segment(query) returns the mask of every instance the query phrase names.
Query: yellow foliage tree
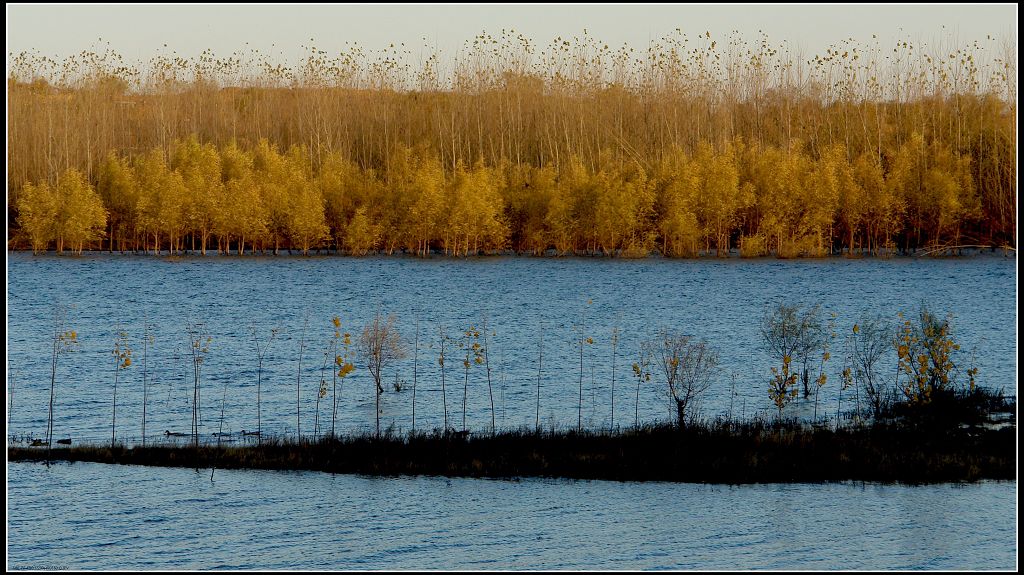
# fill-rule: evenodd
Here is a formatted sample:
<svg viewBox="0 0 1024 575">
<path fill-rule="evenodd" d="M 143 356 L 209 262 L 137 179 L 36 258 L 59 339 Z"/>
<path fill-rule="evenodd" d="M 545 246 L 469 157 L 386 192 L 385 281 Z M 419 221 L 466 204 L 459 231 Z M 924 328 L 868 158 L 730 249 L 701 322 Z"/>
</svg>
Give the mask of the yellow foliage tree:
<svg viewBox="0 0 1024 575">
<path fill-rule="evenodd" d="M 158 254 L 161 249 L 161 236 L 165 234 L 169 238 L 170 250 L 173 254 L 178 234 L 184 228 L 185 216 L 183 208 L 186 188 L 180 175 L 170 170 L 165 161 L 163 153 L 158 150 L 153 150 L 136 160 L 133 166 L 134 177 L 140 193 L 136 210 L 139 215 L 139 227 L 143 234 L 152 235 L 154 252 Z"/>
<path fill-rule="evenodd" d="M 185 213 L 185 220 L 187 228 L 199 236 L 201 253 L 205 256 L 207 243 L 218 216 L 226 207 L 219 205 L 219 201 L 223 196 L 221 159 L 217 149 L 213 144 L 201 145 L 194 134 L 184 140 L 175 142 L 171 156 L 171 166 L 182 178 L 187 194 L 187 207 Z"/>
<path fill-rule="evenodd" d="M 367 217 L 367 209 L 365 206 L 357 209 L 353 217 L 346 230 L 345 243 L 349 251 L 353 255 L 360 256 L 365 255 L 370 251 L 376 249 L 379 244 L 379 228 Z"/>
<path fill-rule="evenodd" d="M 106 227 L 107 213 L 100 198 L 83 173 L 77 170 L 71 169 L 60 175 L 56 190 L 58 205 L 55 223 L 58 254 L 67 246 L 80 255 L 85 243 L 102 238 Z"/>
<path fill-rule="evenodd" d="M 324 212 L 324 200 L 318 190 L 306 179 L 301 171 L 297 169 L 291 169 L 287 191 L 290 202 L 287 223 L 288 235 L 293 245 L 301 249 L 303 255 L 307 255 L 311 248 L 318 248 L 325 240 L 329 239 L 329 229 L 326 224 Z"/>
<path fill-rule="evenodd" d="M 97 190 L 109 214 L 108 236 L 109 240 L 109 250 L 113 251 L 116 236 L 120 251 L 125 251 L 125 236 L 129 234 L 134 235 L 136 231 L 139 193 L 130 164 L 126 159 L 110 152 L 98 168 Z"/>
<path fill-rule="evenodd" d="M 952 378 L 955 367 L 952 356 L 960 347 L 953 338 L 950 318 L 941 319 L 925 307 L 922 307 L 915 322 L 900 315 L 902 322 L 898 328 L 894 344 L 897 352 L 899 372 L 907 376 L 907 381 L 900 387 L 908 401 L 913 405 L 926 404 L 932 401 L 937 394 L 951 389 L 954 383 Z"/>
<path fill-rule="evenodd" d="M 681 150 L 673 151 L 665 161 L 659 178 L 661 184 L 658 196 L 658 212 L 660 216 L 658 227 L 662 240 L 662 253 L 667 256 L 682 257 L 692 257 L 698 255 L 701 230 L 694 208 L 699 192 L 699 181 L 696 168 Z"/>
<path fill-rule="evenodd" d="M 56 238 L 56 222 L 59 206 L 59 200 L 54 190 L 45 182 L 35 185 L 29 183 L 25 184 L 16 204 L 18 211 L 18 223 L 24 235 L 28 237 L 34 253 L 45 252 L 48 248 L 49 243 Z"/>
<path fill-rule="evenodd" d="M 594 191 L 596 202 L 594 209 L 594 232 L 597 245 L 605 254 L 614 255 L 621 249 L 635 248 L 645 253 L 650 250 L 646 244 L 645 227 L 649 216 L 653 209 L 655 196 L 653 187 L 644 169 L 633 162 L 615 165 L 607 152 L 602 162 L 607 166 L 598 172 L 594 179 Z"/>
<path fill-rule="evenodd" d="M 444 191 L 445 179 L 443 170 L 439 162 L 433 157 L 420 159 L 412 177 L 411 194 L 414 199 L 409 211 L 409 227 L 416 244 L 416 254 L 423 256 L 428 255 L 431 241 L 435 240 L 443 223 L 442 215 L 444 208 Z"/>
<path fill-rule="evenodd" d="M 723 257 L 728 255 L 730 247 L 730 236 L 737 222 L 739 211 L 746 202 L 746 198 L 741 196 L 739 177 L 735 156 L 732 146 L 728 145 L 718 153 L 708 143 L 704 142 L 698 146 L 694 161 L 697 167 L 698 181 L 697 212 L 703 225 L 706 244 L 713 238 L 717 255 Z"/>
</svg>

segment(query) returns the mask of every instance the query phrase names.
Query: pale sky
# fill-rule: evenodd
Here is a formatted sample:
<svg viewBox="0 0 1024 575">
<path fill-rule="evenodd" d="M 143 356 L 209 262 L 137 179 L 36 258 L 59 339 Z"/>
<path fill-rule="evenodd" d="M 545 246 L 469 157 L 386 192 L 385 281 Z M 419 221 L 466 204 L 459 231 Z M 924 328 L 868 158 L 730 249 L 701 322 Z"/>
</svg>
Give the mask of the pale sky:
<svg viewBox="0 0 1024 575">
<path fill-rule="evenodd" d="M 987 35 L 1016 42 L 1017 8 L 1015 4 L 973 5 L 776 5 L 568 5 L 554 6 L 529 4 L 483 5 L 173 5 L 6 5 L 6 46 L 8 54 L 32 49 L 57 59 L 87 49 L 109 46 L 132 62 L 143 62 L 159 52 L 173 50 L 184 56 L 194 56 L 210 47 L 218 58 L 251 48 L 279 56 L 283 63 L 296 62 L 311 38 L 317 47 L 333 55 L 343 50 L 345 41 L 356 42 L 370 52 L 404 41 L 411 50 L 423 46 L 438 47 L 449 57 L 466 40 L 483 31 L 496 34 L 503 28 L 512 28 L 543 46 L 556 37 L 580 35 L 585 27 L 592 36 L 614 47 L 626 43 L 640 51 L 649 41 L 667 35 L 679 27 L 691 37 L 710 31 L 713 37 L 723 38 L 735 29 L 752 41 L 762 29 L 774 44 L 782 40 L 810 55 L 822 53 L 826 47 L 848 36 L 867 44 L 875 33 L 884 47 L 897 38 L 932 43 L 941 36 L 961 41 L 984 40 Z"/>
</svg>

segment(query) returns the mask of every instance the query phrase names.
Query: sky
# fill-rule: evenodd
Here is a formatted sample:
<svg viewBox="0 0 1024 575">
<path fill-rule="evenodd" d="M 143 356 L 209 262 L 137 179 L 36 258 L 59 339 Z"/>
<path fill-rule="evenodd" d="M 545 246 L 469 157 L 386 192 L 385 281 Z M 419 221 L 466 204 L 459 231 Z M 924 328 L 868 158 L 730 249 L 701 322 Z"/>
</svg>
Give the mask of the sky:
<svg viewBox="0 0 1024 575">
<path fill-rule="evenodd" d="M 639 49 L 679 27 L 691 37 L 709 31 L 721 39 L 734 30 L 753 40 L 762 29 L 774 43 L 783 40 L 807 54 L 823 53 L 826 47 L 848 36 L 867 43 L 875 33 L 883 43 L 898 38 L 931 43 L 940 37 L 983 41 L 987 35 L 1016 42 L 1017 5 L 772 5 L 548 5 L 526 4 L 486 5 L 158 5 L 6 5 L 6 43 L 8 55 L 30 49 L 58 59 L 86 49 L 109 47 L 131 61 L 142 62 L 161 52 L 175 51 L 182 56 L 195 56 L 209 47 L 219 58 L 253 47 L 286 63 L 298 61 L 312 38 L 316 47 L 335 55 L 345 47 L 344 42 L 356 42 L 371 52 L 404 42 L 411 48 L 437 48 L 451 56 L 464 41 L 483 31 L 494 33 L 509 27 L 543 45 L 555 38 L 579 35 L 584 31 L 614 47 L 626 43 Z"/>
</svg>

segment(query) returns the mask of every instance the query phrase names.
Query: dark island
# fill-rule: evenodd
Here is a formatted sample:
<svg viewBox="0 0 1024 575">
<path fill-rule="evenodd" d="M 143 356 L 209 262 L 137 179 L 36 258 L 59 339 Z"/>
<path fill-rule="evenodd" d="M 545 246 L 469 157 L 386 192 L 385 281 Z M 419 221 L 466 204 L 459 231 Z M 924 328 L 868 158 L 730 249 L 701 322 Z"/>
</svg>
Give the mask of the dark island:
<svg viewBox="0 0 1024 575">
<path fill-rule="evenodd" d="M 138 447 L 88 445 L 56 448 L 8 447 L 8 461 L 77 461 L 154 466 L 238 469 L 304 470 L 375 475 L 429 475 L 503 478 L 540 477 L 617 480 L 728 483 L 863 481 L 918 483 L 974 481 L 984 479 L 1016 479 L 1016 400 L 989 396 L 965 406 L 964 400 L 911 413 L 896 411 L 870 423 L 845 427 L 809 426 L 788 422 L 755 420 L 739 423 L 721 420 L 682 428 L 667 423 L 615 432 L 519 430 L 475 435 L 451 431 L 400 435 L 392 434 L 296 441 L 272 438 L 243 445 L 194 444 L 190 436 L 183 443 Z"/>
</svg>

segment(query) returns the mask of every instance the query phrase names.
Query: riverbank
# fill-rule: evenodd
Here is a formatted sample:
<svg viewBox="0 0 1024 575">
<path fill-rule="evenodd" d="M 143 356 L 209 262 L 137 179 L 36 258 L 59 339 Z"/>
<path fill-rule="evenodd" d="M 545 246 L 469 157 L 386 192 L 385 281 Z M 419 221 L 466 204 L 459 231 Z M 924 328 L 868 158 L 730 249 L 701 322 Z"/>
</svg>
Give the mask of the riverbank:
<svg viewBox="0 0 1024 575">
<path fill-rule="evenodd" d="M 650 252 L 622 250 L 612 252 L 575 250 L 561 252 L 552 248 L 542 251 L 505 249 L 454 254 L 435 248 L 424 254 L 418 254 L 403 248 L 392 250 L 369 251 L 356 255 L 349 251 L 332 248 L 311 249 L 308 253 L 291 249 L 250 249 L 241 253 L 236 250 L 223 252 L 212 249 L 205 253 L 192 249 L 169 251 L 165 249 L 159 251 L 86 249 L 79 253 L 72 250 L 61 252 L 55 250 L 35 251 L 28 245 L 13 238 L 8 240 L 8 253 L 24 253 L 36 256 L 73 257 L 102 255 L 117 256 L 152 257 L 174 260 L 193 258 L 199 260 L 212 258 L 265 257 L 326 257 L 359 258 L 372 257 L 461 260 L 472 258 L 482 258 L 617 259 L 632 260 L 655 259 L 678 260 L 727 260 L 732 259 L 755 260 L 815 260 L 836 258 L 845 259 L 867 259 L 952 258 L 990 256 L 1006 258 L 1016 256 L 1016 247 L 1007 245 L 974 245 L 923 247 L 907 251 L 898 249 L 858 250 L 852 254 L 845 248 L 821 254 L 813 253 L 780 255 L 774 252 L 745 253 L 739 249 L 730 249 L 728 253 L 719 254 L 715 249 L 700 250 L 686 257 L 668 255 L 656 250 Z"/>
<path fill-rule="evenodd" d="M 296 442 L 269 438 L 260 445 L 163 445 L 136 447 L 87 445 L 62 448 L 8 447 L 8 461 L 82 461 L 114 464 L 231 469 L 303 470 L 372 475 L 425 475 L 504 478 L 531 477 L 742 484 L 837 481 L 845 480 L 914 483 L 953 482 L 1016 478 L 1016 424 L 997 429 L 974 427 L 940 430 L 883 424 L 841 429 L 721 423 L 682 430 L 666 425 L 612 433 L 564 431 L 546 432 L 518 431 L 472 436 L 438 432 L 405 436 L 334 438 Z"/>
</svg>

